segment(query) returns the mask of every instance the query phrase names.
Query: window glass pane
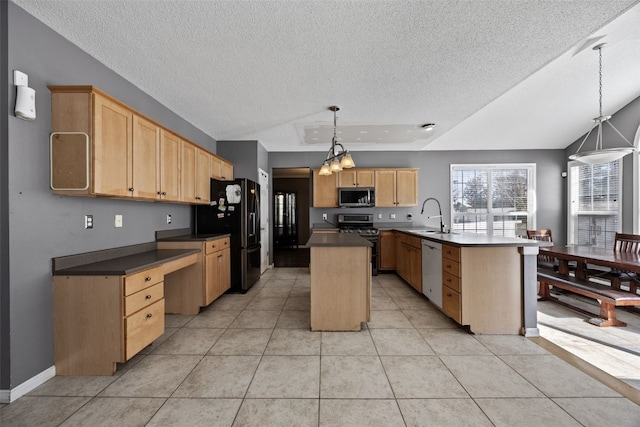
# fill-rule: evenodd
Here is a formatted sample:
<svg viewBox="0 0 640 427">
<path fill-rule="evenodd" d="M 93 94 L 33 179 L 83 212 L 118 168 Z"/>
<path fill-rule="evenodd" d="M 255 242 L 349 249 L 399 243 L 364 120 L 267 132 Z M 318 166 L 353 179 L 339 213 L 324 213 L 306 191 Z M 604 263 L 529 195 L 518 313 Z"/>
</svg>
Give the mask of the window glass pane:
<svg viewBox="0 0 640 427">
<path fill-rule="evenodd" d="M 481 234 L 487 234 L 487 215 L 465 214 L 454 214 L 452 229 L 453 231 L 466 232 L 471 232 Z"/>
</svg>

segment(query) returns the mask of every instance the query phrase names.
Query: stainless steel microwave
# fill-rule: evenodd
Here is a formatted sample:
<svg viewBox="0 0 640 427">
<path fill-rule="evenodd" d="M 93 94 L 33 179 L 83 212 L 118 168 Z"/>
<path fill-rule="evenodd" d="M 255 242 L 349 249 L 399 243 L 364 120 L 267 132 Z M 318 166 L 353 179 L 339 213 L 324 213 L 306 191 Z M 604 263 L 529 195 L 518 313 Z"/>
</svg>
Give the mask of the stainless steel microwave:
<svg viewBox="0 0 640 427">
<path fill-rule="evenodd" d="M 375 189 L 372 187 L 347 187 L 345 188 L 338 188 L 339 202 L 340 207 L 375 207 Z"/>
</svg>

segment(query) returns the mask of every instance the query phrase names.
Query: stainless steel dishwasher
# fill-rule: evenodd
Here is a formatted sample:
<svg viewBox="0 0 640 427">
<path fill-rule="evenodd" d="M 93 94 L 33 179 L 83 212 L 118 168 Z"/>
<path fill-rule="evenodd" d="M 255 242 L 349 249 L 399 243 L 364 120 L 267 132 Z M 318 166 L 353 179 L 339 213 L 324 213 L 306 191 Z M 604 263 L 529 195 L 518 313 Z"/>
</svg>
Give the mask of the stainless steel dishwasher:
<svg viewBox="0 0 640 427">
<path fill-rule="evenodd" d="M 422 239 L 422 284 L 423 294 L 434 304 L 442 309 L 442 244 L 425 239 Z"/>
</svg>

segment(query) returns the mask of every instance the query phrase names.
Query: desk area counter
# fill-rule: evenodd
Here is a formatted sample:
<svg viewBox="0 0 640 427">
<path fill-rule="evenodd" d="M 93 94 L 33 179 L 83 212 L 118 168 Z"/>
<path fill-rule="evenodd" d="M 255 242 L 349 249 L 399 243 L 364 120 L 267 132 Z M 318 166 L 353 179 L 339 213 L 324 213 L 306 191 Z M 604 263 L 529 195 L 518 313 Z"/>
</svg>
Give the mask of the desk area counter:
<svg viewBox="0 0 640 427">
<path fill-rule="evenodd" d="M 311 300 L 311 331 L 360 331 L 362 322 L 370 321 L 371 292 L 371 242 L 356 235 L 344 233 L 313 233 L 307 244 L 310 248 Z"/>
</svg>

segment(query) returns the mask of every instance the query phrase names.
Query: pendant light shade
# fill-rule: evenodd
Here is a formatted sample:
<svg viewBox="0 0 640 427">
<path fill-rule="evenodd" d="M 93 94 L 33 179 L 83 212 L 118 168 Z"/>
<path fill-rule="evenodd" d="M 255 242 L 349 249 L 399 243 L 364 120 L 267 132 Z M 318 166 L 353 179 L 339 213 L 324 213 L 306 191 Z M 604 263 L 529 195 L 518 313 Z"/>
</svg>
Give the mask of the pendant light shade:
<svg viewBox="0 0 640 427">
<path fill-rule="evenodd" d="M 602 49 L 605 44 L 599 44 L 592 49 L 599 51 L 599 117 L 593 119 L 597 125 L 589 131 L 578 148 L 577 152 L 569 157 L 570 160 L 575 160 L 587 164 L 596 164 L 607 163 L 618 160 L 635 151 L 632 143 L 623 135 L 617 129 L 609 120 L 612 116 L 604 116 L 602 112 Z M 603 148 L 603 124 L 607 123 L 630 147 Z M 587 139 L 594 129 L 597 129 L 595 150 L 583 152 L 580 151 Z"/>
<path fill-rule="evenodd" d="M 336 106 L 332 106 L 328 109 L 334 113 L 334 134 L 332 140 L 332 144 L 320 169 L 319 175 L 325 176 L 342 171 L 344 169 L 355 167 L 355 164 L 348 150 L 345 150 L 341 143 L 337 143 L 337 118 L 336 113 L 340 108 Z"/>
</svg>

